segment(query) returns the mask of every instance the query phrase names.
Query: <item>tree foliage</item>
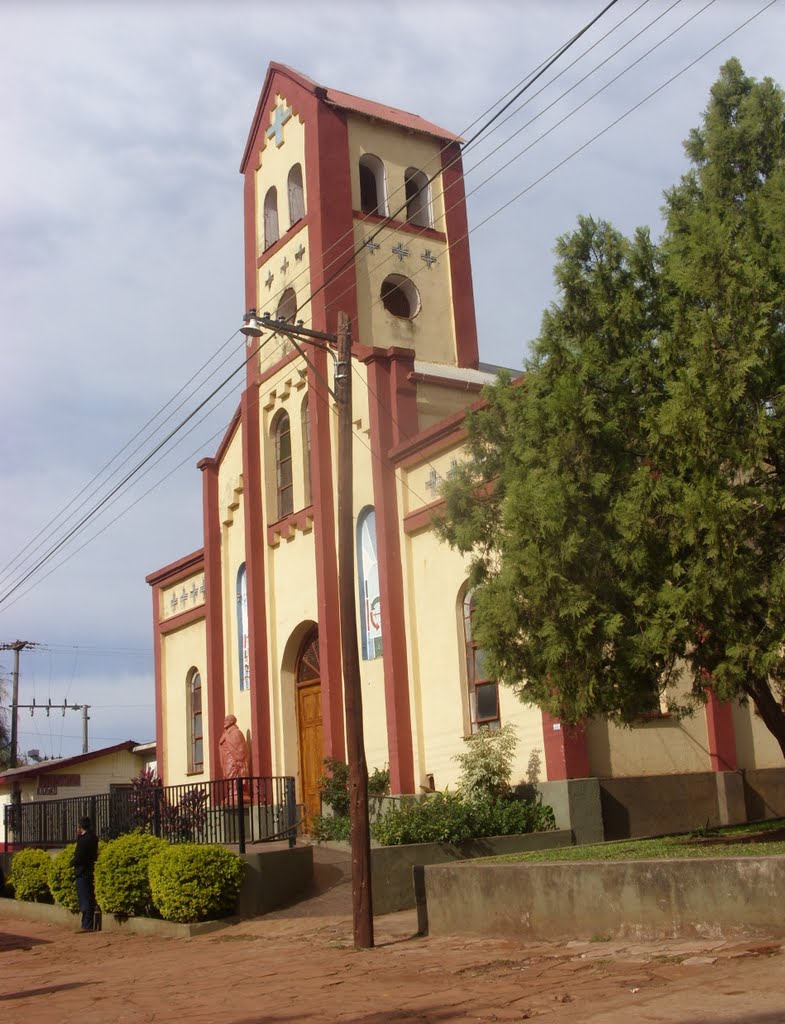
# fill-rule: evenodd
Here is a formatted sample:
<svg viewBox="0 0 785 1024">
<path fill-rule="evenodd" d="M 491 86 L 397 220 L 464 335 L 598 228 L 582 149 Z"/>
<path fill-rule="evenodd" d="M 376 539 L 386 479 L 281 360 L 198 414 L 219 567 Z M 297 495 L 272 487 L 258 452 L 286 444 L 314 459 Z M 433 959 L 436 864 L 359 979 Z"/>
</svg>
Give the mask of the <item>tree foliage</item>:
<svg viewBox="0 0 785 1024">
<path fill-rule="evenodd" d="M 521 380 L 502 379 L 488 391 L 486 407 L 468 417 L 468 459 L 445 486 L 446 512 L 440 531 L 452 545 L 471 554 L 471 580 L 476 589 L 476 639 L 488 650 L 492 669 L 526 700 L 574 722 L 595 713 L 628 722 L 657 703 L 686 663 L 692 692 L 671 701 L 674 712 L 688 711 L 712 686 L 721 698 L 749 696 L 785 751 L 785 444 L 785 99 L 772 81 L 754 82 L 734 58 L 723 67 L 700 126 L 684 145 L 692 166 L 665 198 L 666 230 L 658 246 L 642 228 L 629 240 L 607 223 L 585 217 L 556 245 L 559 300 L 549 308 Z"/>
</svg>

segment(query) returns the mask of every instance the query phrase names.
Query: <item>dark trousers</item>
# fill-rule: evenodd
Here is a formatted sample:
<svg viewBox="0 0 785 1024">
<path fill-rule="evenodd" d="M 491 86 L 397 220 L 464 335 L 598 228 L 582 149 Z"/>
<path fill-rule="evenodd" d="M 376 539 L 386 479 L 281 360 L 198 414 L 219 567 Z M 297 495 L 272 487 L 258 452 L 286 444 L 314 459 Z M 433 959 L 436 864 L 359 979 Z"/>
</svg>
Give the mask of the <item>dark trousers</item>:
<svg viewBox="0 0 785 1024">
<path fill-rule="evenodd" d="M 94 921 L 94 907 L 93 880 L 90 875 L 75 876 L 75 881 L 80 913 L 81 911 L 81 928 L 84 930 L 92 930 Z"/>
</svg>

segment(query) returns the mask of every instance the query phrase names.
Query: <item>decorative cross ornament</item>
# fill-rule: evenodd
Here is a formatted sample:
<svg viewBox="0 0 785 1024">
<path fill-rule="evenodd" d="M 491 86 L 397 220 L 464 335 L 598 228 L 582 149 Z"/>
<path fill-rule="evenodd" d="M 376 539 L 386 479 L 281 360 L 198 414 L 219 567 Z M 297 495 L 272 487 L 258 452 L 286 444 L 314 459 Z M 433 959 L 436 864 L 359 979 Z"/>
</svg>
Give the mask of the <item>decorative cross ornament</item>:
<svg viewBox="0 0 785 1024">
<path fill-rule="evenodd" d="M 265 283 L 268 288 L 271 289 L 274 278 L 272 271 L 268 271 L 267 279 L 265 279 Z"/>
<path fill-rule="evenodd" d="M 425 484 L 427 490 L 432 493 L 436 491 L 441 479 L 436 470 L 432 468 Z"/>
<path fill-rule="evenodd" d="M 200 590 L 200 594 L 203 599 L 205 595 L 205 577 L 203 576 L 201 580 Z"/>
<path fill-rule="evenodd" d="M 282 263 L 280 268 L 283 275 L 285 275 L 288 271 L 290 265 L 287 257 L 285 257 Z"/>
<path fill-rule="evenodd" d="M 437 257 L 433 255 L 430 249 L 426 249 L 421 255 L 421 259 L 426 262 L 428 269 L 430 270 L 432 265 L 437 261 Z"/>
<path fill-rule="evenodd" d="M 409 255 L 409 251 L 403 244 L 399 242 L 396 246 L 392 247 L 393 254 L 397 255 L 400 261 L 404 261 L 402 260 Z"/>
<path fill-rule="evenodd" d="M 371 238 L 369 237 L 363 243 L 366 248 L 373 254 L 376 250 L 380 249 L 380 244 L 376 242 Z"/>
<path fill-rule="evenodd" d="M 173 612 L 177 610 L 178 604 L 178 598 L 176 592 L 173 592 L 170 602 L 170 607 Z"/>
<path fill-rule="evenodd" d="M 192 603 L 195 603 L 199 592 L 198 588 L 195 581 L 194 581 L 190 590 L 190 594 Z"/>
<path fill-rule="evenodd" d="M 276 147 L 280 147 L 283 143 L 282 127 L 289 120 L 292 115 L 291 109 L 284 104 L 279 104 L 275 109 L 273 118 L 273 122 L 266 131 L 266 138 L 271 139 L 274 135 Z"/>
<path fill-rule="evenodd" d="M 185 587 L 183 587 L 180 599 L 181 606 L 185 607 L 187 604 L 187 593 Z"/>
<path fill-rule="evenodd" d="M 302 261 L 304 255 L 306 250 L 301 242 L 299 246 L 295 253 L 295 258 L 297 262 Z"/>
</svg>

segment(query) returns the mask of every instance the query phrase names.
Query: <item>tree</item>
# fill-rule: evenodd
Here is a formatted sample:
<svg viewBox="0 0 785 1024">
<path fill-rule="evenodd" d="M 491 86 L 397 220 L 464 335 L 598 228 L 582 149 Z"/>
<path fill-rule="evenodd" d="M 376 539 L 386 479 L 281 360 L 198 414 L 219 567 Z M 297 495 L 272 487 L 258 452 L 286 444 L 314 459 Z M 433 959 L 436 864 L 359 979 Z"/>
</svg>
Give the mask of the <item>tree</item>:
<svg viewBox="0 0 785 1024">
<path fill-rule="evenodd" d="M 693 166 L 666 198 L 667 225 L 662 249 L 670 287 L 661 350 L 668 395 L 652 424 L 658 463 L 671 483 L 663 509 L 669 514 L 673 557 L 681 572 L 674 582 L 695 641 L 686 650 L 695 688 L 708 682 L 720 698 L 749 697 L 785 754 L 785 95 L 769 78 L 757 83 L 734 58 L 723 67 L 700 126 L 684 145 Z"/>
<path fill-rule="evenodd" d="M 489 650 L 492 671 L 517 689 L 521 697 L 572 722 L 596 714 L 627 722 L 651 707 L 686 665 L 691 692 L 669 704 L 676 713 L 688 712 L 713 687 L 720 698 L 749 697 L 785 751 L 785 528 L 785 320 L 783 309 L 785 262 L 785 106 L 781 91 L 768 80 L 756 84 L 734 59 L 723 67 L 702 122 L 685 145 L 692 168 L 666 196 L 667 229 L 660 248 L 641 229 L 629 241 L 608 225 L 581 217 L 577 230 L 557 242 L 559 299 L 544 315 L 541 332 L 520 383 L 503 379 L 487 392 L 487 406 L 469 418 L 468 460 L 447 484 L 442 535 L 470 557 L 470 576 L 477 590 L 477 640 Z"/>
</svg>

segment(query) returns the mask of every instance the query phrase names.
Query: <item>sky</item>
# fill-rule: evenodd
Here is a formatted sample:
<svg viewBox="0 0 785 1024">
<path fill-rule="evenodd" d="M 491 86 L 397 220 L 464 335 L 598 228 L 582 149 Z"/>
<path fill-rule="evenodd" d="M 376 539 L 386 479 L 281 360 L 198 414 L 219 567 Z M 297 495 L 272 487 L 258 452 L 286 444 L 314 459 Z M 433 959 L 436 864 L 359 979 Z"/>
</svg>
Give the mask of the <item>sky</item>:
<svg viewBox="0 0 785 1024">
<path fill-rule="evenodd" d="M 89 704 L 90 749 L 154 737 L 153 610 L 145 575 L 202 546 L 200 457 L 213 454 L 239 400 L 241 373 L 215 397 L 180 444 L 168 446 L 97 515 L 75 528 L 127 473 L 244 358 L 238 328 L 244 311 L 241 156 L 269 61 L 291 65 L 322 84 L 410 111 L 468 138 L 509 93 L 602 9 L 603 0 L 445 0 L 384 2 L 153 2 L 0 0 L 0 549 L 0 645 L 19 639 L 39 644 L 20 656 L 19 704 L 69 704 L 68 711 L 19 711 L 19 750 L 64 757 L 81 751 L 81 714 L 70 705 Z M 757 79 L 769 75 L 782 83 L 783 0 L 721 42 L 769 0 L 620 0 L 525 96 L 529 104 L 463 154 L 481 360 L 519 368 L 553 293 L 553 244 L 583 213 L 606 219 L 628 234 L 641 223 L 660 235 L 662 196 L 687 168 L 681 142 L 699 122 L 722 63 L 734 54 Z M 0 651 L 0 675 L 10 701 L 11 651 Z M 62 546 L 27 579 L 23 579 L 56 545 Z"/>
</svg>

